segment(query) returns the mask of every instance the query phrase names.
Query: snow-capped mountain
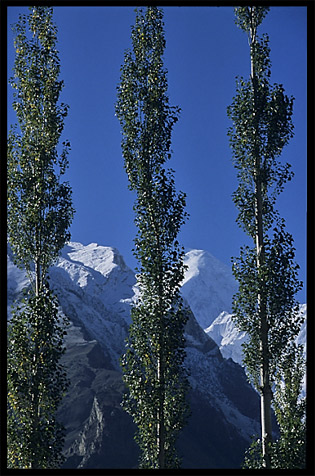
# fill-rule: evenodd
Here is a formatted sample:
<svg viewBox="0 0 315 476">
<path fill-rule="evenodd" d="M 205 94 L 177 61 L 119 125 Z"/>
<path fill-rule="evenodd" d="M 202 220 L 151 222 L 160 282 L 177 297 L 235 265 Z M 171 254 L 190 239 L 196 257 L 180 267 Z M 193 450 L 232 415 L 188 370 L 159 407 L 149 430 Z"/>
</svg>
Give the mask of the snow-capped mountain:
<svg viewBox="0 0 315 476">
<path fill-rule="evenodd" d="M 130 318 L 130 310 L 137 292 L 135 275 L 126 265 L 122 257 L 115 248 L 103 246 L 93 243 L 87 246 L 77 243 L 69 243 L 63 250 L 58 262 L 50 269 L 50 284 L 58 296 L 61 311 L 72 321 L 66 340 L 67 350 L 63 358 L 72 384 L 60 408 L 59 417 L 66 427 L 66 440 L 65 444 L 66 468 L 131 468 L 137 466 L 138 449 L 133 439 L 135 428 L 130 418 L 122 409 L 120 404 L 124 387 L 121 376 L 119 360 L 124 351 Z M 218 346 L 202 329 L 195 318 L 194 313 L 187 307 L 189 318 L 186 328 L 186 364 L 191 373 L 190 381 L 192 389 L 189 398 L 192 414 L 178 441 L 178 450 L 183 459 L 183 468 L 224 468 L 239 467 L 242 461 L 244 450 L 249 444 L 251 436 L 259 432 L 259 398 L 248 383 L 243 369 L 230 359 L 223 358 Z M 187 256 L 189 267 L 183 287 L 191 292 L 185 295 L 192 309 L 203 289 L 212 292 L 219 307 L 218 301 L 228 299 L 228 285 L 225 292 L 224 276 L 226 271 L 215 258 L 202 251 L 190 251 Z M 12 252 L 8 249 L 8 304 L 20 296 L 22 288 L 29 283 L 23 271 L 17 269 L 12 262 Z M 215 308 L 207 315 L 206 310 L 207 297 L 200 308 L 203 316 L 211 321 Z M 211 288 L 207 280 L 215 281 L 220 289 Z M 198 280 L 202 276 L 205 288 L 200 288 Z M 206 271 L 209 264 L 213 263 L 213 269 Z"/>
<path fill-rule="evenodd" d="M 230 268 L 218 260 L 208 252 L 201 250 L 192 250 L 186 253 L 184 263 L 188 266 L 182 286 L 182 294 L 188 303 L 200 325 L 203 329 L 208 328 L 222 311 L 231 312 L 232 300 L 232 296 L 237 290 L 237 285 Z"/>
<path fill-rule="evenodd" d="M 61 256 L 56 266 L 52 267 L 50 275 L 54 290 L 58 296 L 60 305 L 64 313 L 69 316 L 72 321 L 82 323 L 84 327 L 92 338 L 97 340 L 103 349 L 105 355 L 115 369 L 119 369 L 119 356 L 121 355 L 122 345 L 127 334 L 130 321 L 130 307 L 134 293 L 133 289 L 136 282 L 135 275 L 126 265 L 122 257 L 115 248 L 102 246 L 92 243 L 86 246 L 79 243 L 69 243 L 62 251 Z"/>
<path fill-rule="evenodd" d="M 235 362 L 243 366 L 243 356 L 242 345 L 246 340 L 246 336 L 245 332 L 239 331 L 232 319 L 232 314 L 223 311 L 205 331 L 218 345 L 222 354 L 226 359 L 230 358 Z M 304 357 L 306 360 L 306 318 L 307 308 L 306 304 L 300 304 L 300 313 L 304 319 L 300 332 L 296 339 L 296 343 L 304 346 Z M 304 377 L 301 396 L 306 396 L 306 378 Z"/>
<path fill-rule="evenodd" d="M 205 331 L 218 345 L 222 354 L 226 358 L 230 358 L 241 365 L 242 365 L 242 345 L 246 340 L 246 336 L 245 332 L 239 331 L 232 319 L 232 314 L 223 311 Z M 296 344 L 303 344 L 306 353 L 306 304 L 302 304 L 300 307 L 300 312 L 304 317 L 305 320 L 301 327 L 300 332 L 296 339 Z"/>
<path fill-rule="evenodd" d="M 239 331 L 232 320 L 231 308 L 233 295 L 237 290 L 237 284 L 232 275 L 231 269 L 219 261 L 208 252 L 201 250 L 192 250 L 185 254 L 185 263 L 188 267 L 182 287 L 182 294 L 188 303 L 193 312 L 196 319 L 205 332 L 214 340 L 219 347 L 223 357 L 227 359 L 231 358 L 235 362 L 242 365 L 243 356 L 242 345 L 246 339 L 246 332 Z M 296 342 L 304 346 L 304 356 L 306 359 L 306 304 L 300 304 L 300 313 L 304 316 L 305 320 L 297 337 Z M 305 395 L 306 389 L 306 383 L 304 379 L 302 391 L 302 395 Z"/>
</svg>

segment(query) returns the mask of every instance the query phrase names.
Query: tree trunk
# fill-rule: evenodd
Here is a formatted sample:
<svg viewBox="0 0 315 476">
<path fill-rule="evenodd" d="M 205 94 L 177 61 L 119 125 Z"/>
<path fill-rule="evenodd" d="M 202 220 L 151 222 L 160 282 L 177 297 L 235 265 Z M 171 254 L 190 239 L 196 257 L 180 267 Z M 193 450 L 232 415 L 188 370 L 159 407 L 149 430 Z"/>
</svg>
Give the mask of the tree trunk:
<svg viewBox="0 0 315 476">
<path fill-rule="evenodd" d="M 160 387 L 159 390 L 159 404 L 157 422 L 157 436 L 158 458 L 158 469 L 165 469 L 165 433 L 164 410 L 164 393 L 165 395 L 164 388 L 164 372 L 163 355 L 163 351 L 161 350 L 159 359 L 158 364 L 158 379 Z"/>
<path fill-rule="evenodd" d="M 37 388 L 33 394 L 33 414 L 32 431 L 34 436 L 35 434 L 35 444 L 36 446 L 38 438 L 39 416 L 39 398 L 37 390 Z M 38 448 L 35 446 L 33 453 L 31 461 L 31 469 L 40 469 L 38 457 Z M 32 443 L 34 446 L 34 441 Z"/>
<path fill-rule="evenodd" d="M 260 324 L 260 353 L 261 351 L 260 373 L 261 414 L 262 449 L 264 467 L 269 468 L 271 467 L 269 446 L 272 441 L 271 408 L 271 392 L 269 376 L 269 359 L 268 336 L 268 327 L 264 292 L 265 284 L 264 279 L 260 277 L 258 300 L 258 308 Z M 263 237 L 262 214 L 261 185 L 259 180 L 256 195 L 256 218 L 257 222 L 256 233 L 256 238 L 257 268 L 258 274 L 265 261 Z"/>
<path fill-rule="evenodd" d="M 32 408 L 33 413 L 32 430 L 35 437 L 35 441 L 37 440 L 37 436 L 39 423 L 39 399 L 38 390 L 37 373 L 38 351 L 38 347 L 36 343 L 35 347 L 35 351 L 33 357 L 33 392 L 32 396 L 33 410 Z M 41 276 L 40 261 L 37 256 L 35 259 L 35 294 L 37 298 L 39 296 L 40 288 L 40 280 Z M 33 457 L 31 463 L 31 469 L 39 469 L 38 459 L 37 454 L 37 449 L 36 447 L 33 453 Z"/>
<path fill-rule="evenodd" d="M 269 447 L 272 440 L 271 406 L 272 394 L 270 384 L 269 361 L 268 334 L 268 330 L 267 314 L 264 289 L 265 289 L 264 277 L 259 276 L 265 261 L 263 230 L 262 187 L 261 178 L 261 160 L 259 147 L 255 140 L 253 153 L 255 164 L 254 163 L 255 173 L 254 177 L 255 185 L 255 215 L 256 231 L 255 235 L 256 247 L 256 261 L 257 271 L 259 278 L 259 284 L 257 300 L 260 325 L 260 350 L 261 354 L 260 369 L 261 420 L 261 424 L 263 464 L 265 468 L 271 468 L 270 451 Z M 254 129 L 255 139 L 260 136 L 258 128 L 259 122 L 259 114 L 257 105 L 258 101 L 257 81 L 253 56 L 253 45 L 256 39 L 256 27 L 251 19 L 250 37 L 251 45 L 251 78 L 253 94 L 254 110 Z M 255 7 L 250 7 L 250 13 L 253 17 Z"/>
<path fill-rule="evenodd" d="M 159 344 L 159 353 L 157 361 L 157 378 L 159 386 L 157 417 L 157 430 L 158 468 L 161 469 L 166 469 L 165 446 L 165 441 L 166 435 L 164 415 L 165 387 L 165 368 L 164 345 L 164 335 L 165 331 L 164 326 L 164 313 L 163 292 L 163 288 L 162 284 L 163 280 L 162 253 L 159 230 L 157 224 L 156 213 L 149 203 L 148 209 L 152 228 L 155 236 L 155 245 L 157 252 L 156 260 L 158 261 L 157 286 L 157 294 L 159 298 Z M 148 184 L 152 184 L 152 174 L 149 165 Z M 151 188 L 148 187 L 150 199 L 152 196 Z"/>
<path fill-rule="evenodd" d="M 261 343 L 260 341 L 261 348 L 262 360 L 260 372 L 261 403 L 261 421 L 262 443 L 263 465 L 267 468 L 271 468 L 270 453 L 270 445 L 272 441 L 271 405 L 272 394 L 271 390 L 269 376 L 269 360 L 267 354 L 268 350 L 266 322 L 264 318 L 261 325 Z"/>
<path fill-rule="evenodd" d="M 261 354 L 260 371 L 261 416 L 262 446 L 263 461 L 264 467 L 269 468 L 271 467 L 269 446 L 272 441 L 271 406 L 272 393 L 270 385 L 269 362 L 268 333 L 268 328 L 266 307 L 264 291 L 265 285 L 264 279 L 259 276 L 259 290 L 257 298 L 260 326 L 260 350 Z M 261 268 L 264 264 L 265 258 L 263 236 L 262 209 L 261 184 L 259 177 L 260 161 L 257 157 L 256 164 L 256 183 L 255 191 L 256 199 L 255 213 L 256 223 L 256 261 L 258 276 L 260 273 Z"/>
<path fill-rule="evenodd" d="M 40 285 L 40 265 L 38 257 L 36 260 L 35 258 L 35 294 L 38 298 L 39 295 Z"/>
<path fill-rule="evenodd" d="M 166 435 L 164 414 L 165 398 L 165 361 L 164 344 L 165 336 L 164 317 L 163 294 L 162 282 L 163 278 L 162 264 L 161 263 L 162 259 L 160 258 L 158 278 L 159 309 L 160 319 L 160 327 L 159 331 L 160 335 L 159 340 L 159 346 L 158 369 L 157 368 L 159 387 L 158 431 L 158 439 L 157 443 L 158 451 L 158 465 L 159 469 L 166 469 L 165 446 L 165 441 Z M 160 254 L 161 252 L 161 247 L 158 233 L 156 233 L 157 246 Z"/>
</svg>

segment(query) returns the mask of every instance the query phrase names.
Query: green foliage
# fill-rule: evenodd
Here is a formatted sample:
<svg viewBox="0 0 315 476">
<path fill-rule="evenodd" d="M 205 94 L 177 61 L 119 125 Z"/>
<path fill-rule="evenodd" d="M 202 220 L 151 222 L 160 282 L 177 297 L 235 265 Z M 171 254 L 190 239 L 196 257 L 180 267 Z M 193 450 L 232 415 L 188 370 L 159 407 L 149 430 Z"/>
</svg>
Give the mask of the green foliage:
<svg viewBox="0 0 315 476">
<path fill-rule="evenodd" d="M 57 30 L 52 21 L 52 7 L 34 7 L 28 16 L 22 15 L 14 28 L 16 34 L 15 43 L 16 54 L 14 70 L 14 77 L 9 81 L 15 90 L 13 108 L 16 110 L 20 133 L 16 126 L 10 129 L 8 141 L 8 165 L 7 169 L 8 191 L 8 235 L 17 264 L 30 272 L 35 261 L 39 260 L 43 278 L 65 242 L 70 239 L 68 229 L 72 221 L 74 211 L 71 199 L 71 189 L 68 183 L 60 181 L 68 166 L 67 156 L 71 145 L 64 141 L 62 151 L 58 154 L 57 145 L 63 130 L 63 122 L 69 108 L 64 104 L 58 105 L 59 96 L 64 82 L 59 80 L 60 64 L 56 48 Z"/>
<path fill-rule="evenodd" d="M 280 435 L 278 439 L 270 445 L 271 464 L 273 469 L 304 469 L 306 465 L 306 402 L 305 398 L 301 398 L 301 390 L 303 378 L 305 374 L 305 362 L 303 356 L 303 347 L 292 343 L 287 348 L 277 371 L 274 394 L 274 407 L 280 431 Z M 254 438 L 250 447 L 245 453 L 244 468 L 255 469 L 262 469 L 264 466 L 260 438 Z"/>
<path fill-rule="evenodd" d="M 235 7 L 235 21 L 236 25 L 240 27 L 243 31 L 249 34 L 250 30 L 256 31 L 258 27 L 262 22 L 264 18 L 267 14 L 270 8 L 266 7 L 256 6 L 258 7 Z"/>
<path fill-rule="evenodd" d="M 70 237 L 68 229 L 72 221 L 74 211 L 71 198 L 71 189 L 68 183 L 60 181 L 68 166 L 69 143 L 64 143 L 60 154 L 58 148 L 68 107 L 64 104 L 58 105 L 59 97 L 63 84 L 59 79 L 60 63 L 56 48 L 57 30 L 52 21 L 52 7 L 30 7 L 29 15 L 21 15 L 14 28 L 16 54 L 13 78 L 9 81 L 15 90 L 13 106 L 18 120 L 19 130 L 16 125 L 10 129 L 8 140 L 7 172 L 8 192 L 8 237 L 16 264 L 26 269 L 32 285 L 25 305 L 16 307 L 9 326 L 8 345 L 8 461 L 10 468 L 58 468 L 62 462 L 63 428 L 56 420 L 55 414 L 68 382 L 59 360 L 63 352 L 62 342 L 65 331 L 65 323 L 60 321 L 56 299 L 48 289 L 47 276 L 49 267 L 57 258 L 61 249 Z"/>
<path fill-rule="evenodd" d="M 66 390 L 68 383 L 65 372 L 58 360 L 64 352 L 63 342 L 66 321 L 58 316 L 58 304 L 56 298 L 49 289 L 47 285 L 43 285 L 39 296 L 34 296 L 31 291 L 24 303 L 15 306 L 8 328 L 8 366 L 7 370 L 8 380 L 8 468 L 58 468 L 64 460 L 61 453 L 63 445 L 63 427 L 56 421 L 55 414 L 59 404 Z"/>
<path fill-rule="evenodd" d="M 253 468 L 261 467 L 270 467 L 276 462 L 272 459 L 274 451 L 272 440 L 271 415 L 270 411 L 272 398 L 271 386 L 276 380 L 287 349 L 299 332 L 302 322 L 295 296 L 302 286 L 298 279 L 298 266 L 294 260 L 295 255 L 292 235 L 285 231 L 285 224 L 275 207 L 277 197 L 283 190 L 285 183 L 292 179 L 293 175 L 290 164 L 282 164 L 278 159 L 283 149 L 293 135 L 292 115 L 293 111 L 293 98 L 286 97 L 282 84 L 270 84 L 271 69 L 269 41 L 267 34 L 258 38 L 257 29 L 268 12 L 268 8 L 251 6 L 235 8 L 237 25 L 248 34 L 251 60 L 251 75 L 248 81 L 238 77 L 237 84 L 237 93 L 227 111 L 233 125 L 228 132 L 239 185 L 232 198 L 238 210 L 237 223 L 253 241 L 253 246 L 241 247 L 240 258 L 233 258 L 233 273 L 239 283 L 239 291 L 234 297 L 233 310 L 235 322 L 240 329 L 248 334 L 249 339 L 244 345 L 244 360 L 249 378 L 261 395 L 262 436 L 259 443 L 255 442 L 246 456 L 246 464 Z"/>
<path fill-rule="evenodd" d="M 268 39 L 266 35 L 262 40 L 257 38 L 251 56 L 254 67 L 252 77 L 248 82 L 241 78 L 237 79 L 237 93 L 227 110 L 229 118 L 233 121 L 233 127 L 229 128 L 228 134 L 233 152 L 234 164 L 239 182 L 239 186 L 233 195 L 233 200 L 239 211 L 237 222 L 249 236 L 255 236 L 256 229 L 254 199 L 255 201 L 255 187 L 258 181 L 261 185 L 263 224 L 265 231 L 269 230 L 278 215 L 274 207 L 277 196 L 283 191 L 284 184 L 292 179 L 293 175 L 290 164 L 282 164 L 276 160 L 280 155 L 283 148 L 293 136 L 292 114 L 293 110 L 293 98 L 286 97 L 282 84 L 270 85 L 269 78 L 271 73 L 269 55 Z"/>
<path fill-rule="evenodd" d="M 170 155 L 171 134 L 173 126 L 178 119 L 179 107 L 170 107 L 167 95 L 167 82 L 166 71 L 163 67 L 162 57 L 165 45 L 162 19 L 164 14 L 156 8 L 149 8 L 144 16 L 140 10 L 137 15 L 135 24 L 132 28 L 132 35 L 133 53 L 128 50 L 125 55 L 124 63 L 121 70 L 121 82 L 118 88 L 118 101 L 116 107 L 116 113 L 122 125 L 123 136 L 122 149 L 131 190 L 136 190 L 139 186 L 145 188 L 146 184 L 138 181 L 144 180 L 148 183 L 151 177 L 141 172 L 142 167 L 147 166 L 148 171 L 156 172 Z"/>
<path fill-rule="evenodd" d="M 280 439 L 274 444 L 273 467 L 289 469 L 305 468 L 306 464 L 306 399 L 301 397 L 301 391 L 302 383 L 306 368 L 303 356 L 303 347 L 293 343 L 287 347 L 286 351 L 278 370 L 276 384 L 274 402 L 274 406 L 277 419 L 280 429 Z"/>
<path fill-rule="evenodd" d="M 297 336 L 303 322 L 303 318 L 299 311 L 299 305 L 295 298 L 296 293 L 301 289 L 302 285 L 297 276 L 299 267 L 294 260 L 294 250 L 292 236 L 284 230 L 284 221 L 279 221 L 278 226 L 273 229 L 273 235 L 271 239 L 265 237 L 265 260 L 263 265 L 257 270 L 256 249 L 248 246 L 241 249 L 239 258 L 234 258 L 232 267 L 233 273 L 239 284 L 239 291 L 234 295 L 233 308 L 233 318 L 239 329 L 246 332 L 249 337 L 249 341 L 243 344 L 244 360 L 249 378 L 259 392 L 260 388 L 259 378 L 263 357 L 260 348 L 260 317 L 257 296 L 261 292 L 259 283 L 263 282 L 264 303 L 266 307 L 266 316 L 268 328 L 268 358 L 270 370 L 270 379 L 272 383 L 276 377 L 278 367 L 281 363 L 286 347 Z"/>
<path fill-rule="evenodd" d="M 245 451 L 245 455 L 244 460 L 243 469 L 263 469 L 263 457 L 261 449 L 261 440 L 257 437 L 252 439 L 252 442 L 249 448 Z"/>
<path fill-rule="evenodd" d="M 132 311 L 132 320 L 126 353 L 122 359 L 124 379 L 129 391 L 124 400 L 124 407 L 132 416 L 138 427 L 136 439 L 142 450 L 140 466 L 144 468 L 178 467 L 179 463 L 174 446 L 177 434 L 184 424 L 187 414 L 186 394 L 188 387 L 187 373 L 183 366 L 185 355 L 184 329 L 186 318 L 183 312 L 179 291 L 184 274 L 183 256 L 184 252 L 176 237 L 187 215 L 185 211 L 185 193 L 176 193 L 173 170 L 164 170 L 163 164 L 170 158 L 171 133 L 178 116 L 179 108 L 170 106 L 167 94 L 167 80 L 162 58 L 165 43 L 161 10 L 155 7 L 148 7 L 145 12 L 138 10 L 132 32 L 133 51 L 127 51 L 121 73 L 116 112 L 122 126 L 123 137 L 122 146 L 125 167 L 129 180 L 129 188 L 137 193 L 134 207 L 137 232 L 134 253 L 139 262 L 138 279 L 140 292 L 137 304 Z"/>
</svg>

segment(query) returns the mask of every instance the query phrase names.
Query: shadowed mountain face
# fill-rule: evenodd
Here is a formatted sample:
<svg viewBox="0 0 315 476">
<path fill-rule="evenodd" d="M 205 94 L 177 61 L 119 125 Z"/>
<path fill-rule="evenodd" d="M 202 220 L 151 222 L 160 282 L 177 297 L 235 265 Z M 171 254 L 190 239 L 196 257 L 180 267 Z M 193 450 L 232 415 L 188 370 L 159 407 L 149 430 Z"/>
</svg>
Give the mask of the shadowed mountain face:
<svg viewBox="0 0 315 476">
<path fill-rule="evenodd" d="M 124 390 L 119 363 L 120 356 L 124 353 L 124 344 L 130 322 L 130 310 L 138 291 L 134 273 L 126 266 L 122 257 L 116 249 L 92 244 L 85 246 L 79 243 L 69 243 L 64 249 L 59 260 L 50 272 L 50 283 L 59 298 L 60 312 L 65 314 L 72 321 L 66 339 L 67 350 L 63 358 L 71 384 L 59 410 L 59 418 L 66 427 L 65 452 L 66 457 L 65 468 L 136 468 L 139 454 L 137 446 L 133 439 L 135 428 L 131 419 L 122 409 L 120 404 Z M 241 465 L 245 448 L 249 445 L 251 435 L 259 433 L 259 398 L 247 382 L 243 369 L 231 360 L 223 358 L 217 345 L 202 329 L 187 304 L 189 319 L 186 328 L 187 357 L 186 364 L 190 371 L 191 390 L 188 397 L 192 414 L 178 440 L 178 452 L 182 459 L 182 468 L 237 468 Z M 12 254 L 8 250 L 8 304 L 19 297 L 21 290 L 27 283 L 24 273 L 12 265 Z M 210 269 L 207 274 L 213 279 L 216 271 Z M 198 275 L 197 264 L 194 270 L 194 276 Z M 209 290 L 216 282 L 206 285 Z M 198 289 L 192 293 L 196 299 Z M 189 305 L 189 298 L 185 296 Z"/>
</svg>

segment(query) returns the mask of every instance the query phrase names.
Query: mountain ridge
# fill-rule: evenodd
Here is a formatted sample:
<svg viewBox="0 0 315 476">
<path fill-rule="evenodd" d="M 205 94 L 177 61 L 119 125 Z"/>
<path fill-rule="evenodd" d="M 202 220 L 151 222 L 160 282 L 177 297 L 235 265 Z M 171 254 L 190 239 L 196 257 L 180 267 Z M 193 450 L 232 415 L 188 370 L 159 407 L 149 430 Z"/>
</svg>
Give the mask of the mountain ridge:
<svg viewBox="0 0 315 476">
<path fill-rule="evenodd" d="M 119 362 L 120 357 L 124 351 L 130 320 L 130 311 L 138 293 L 135 274 L 126 265 L 118 250 L 93 243 L 86 245 L 70 242 L 62 251 L 60 258 L 50 270 L 50 285 L 58 297 L 60 309 L 71 321 L 65 342 L 66 352 L 63 358 L 71 383 L 69 390 L 63 401 L 58 414 L 66 429 L 66 436 L 64 452 L 66 457 L 65 468 L 137 468 L 138 450 L 133 439 L 135 428 L 131 419 L 121 408 L 120 403 L 124 389 Z M 251 435 L 259 432 L 259 398 L 248 383 L 243 369 L 237 364 L 223 357 L 215 341 L 206 334 L 196 319 L 192 310 L 186 305 L 189 320 L 185 330 L 187 356 L 185 362 L 190 371 L 191 390 L 188 397 L 193 414 L 178 439 L 178 450 L 183 459 L 183 468 L 224 468 L 240 466 L 245 448 L 249 445 Z M 23 287 L 27 282 L 24 273 L 13 265 L 9 249 L 8 256 L 8 304 L 20 296 Z"/>
</svg>

